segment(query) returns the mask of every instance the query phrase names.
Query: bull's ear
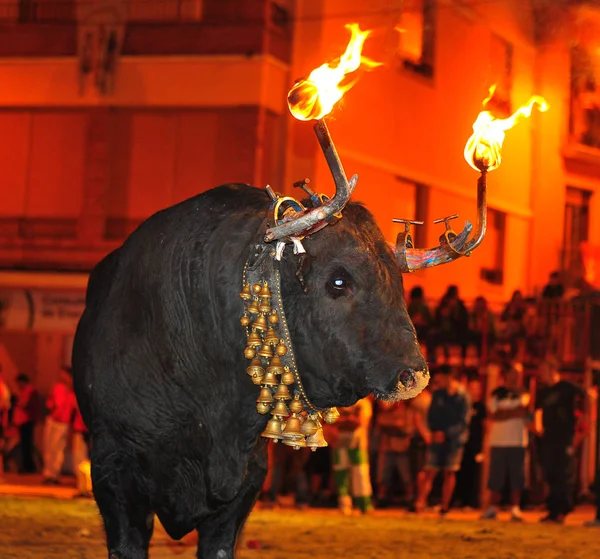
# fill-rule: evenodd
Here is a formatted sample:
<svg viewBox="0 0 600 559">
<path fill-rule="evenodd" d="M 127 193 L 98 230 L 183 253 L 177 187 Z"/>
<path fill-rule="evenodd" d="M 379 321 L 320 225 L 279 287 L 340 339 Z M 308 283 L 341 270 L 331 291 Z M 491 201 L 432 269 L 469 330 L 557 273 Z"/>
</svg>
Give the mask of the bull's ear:
<svg viewBox="0 0 600 559">
<path fill-rule="evenodd" d="M 302 289 L 304 293 L 308 293 L 308 289 L 307 278 L 309 272 L 312 266 L 312 257 L 307 253 L 303 253 L 299 255 L 297 268 L 296 272 L 296 276 L 300 283 Z"/>
</svg>

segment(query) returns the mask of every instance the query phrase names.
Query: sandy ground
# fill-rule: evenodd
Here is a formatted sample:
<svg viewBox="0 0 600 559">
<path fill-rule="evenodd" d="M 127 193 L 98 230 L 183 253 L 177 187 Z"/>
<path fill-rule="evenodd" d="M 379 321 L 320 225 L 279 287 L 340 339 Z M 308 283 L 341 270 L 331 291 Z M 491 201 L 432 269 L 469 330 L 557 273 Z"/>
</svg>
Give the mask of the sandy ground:
<svg viewBox="0 0 600 559">
<path fill-rule="evenodd" d="M 600 528 L 583 528 L 581 524 L 591 513 L 591 509 L 573 516 L 566 526 L 541 525 L 537 521 L 541 513 L 528 514 L 528 523 L 517 524 L 506 521 L 479 521 L 474 514 L 454 513 L 442 521 L 434 513 L 419 517 L 396 511 L 382 511 L 366 517 L 341 517 L 336 511 L 316 510 L 301 512 L 289 508 L 276 511 L 257 510 L 252 513 L 240 541 L 238 559 L 314 559 L 318 558 L 369 559 L 593 559 L 600 557 Z M 0 496 L 0 559 L 106 559 L 102 527 L 94 502 L 43 498 Z M 192 559 L 195 555 L 195 547 L 191 541 L 180 543 L 171 541 L 158 525 L 151 547 L 151 559 Z"/>
</svg>

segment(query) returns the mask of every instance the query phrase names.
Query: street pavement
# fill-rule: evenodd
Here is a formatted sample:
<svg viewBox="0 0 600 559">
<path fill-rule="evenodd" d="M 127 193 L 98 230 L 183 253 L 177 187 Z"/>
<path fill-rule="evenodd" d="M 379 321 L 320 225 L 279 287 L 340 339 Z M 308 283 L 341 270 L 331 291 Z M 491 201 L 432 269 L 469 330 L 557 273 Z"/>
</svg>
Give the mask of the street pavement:
<svg viewBox="0 0 600 559">
<path fill-rule="evenodd" d="M 75 480 L 71 477 L 61 477 L 61 485 L 43 485 L 41 475 L 23 475 L 6 473 L 0 483 L 0 496 L 13 496 L 52 498 L 69 500 L 74 498 L 78 493 L 75 487 Z M 580 505 L 567 518 L 567 525 L 580 525 L 594 518 L 595 509 L 590 505 Z M 479 520 L 481 511 L 470 509 L 452 509 L 446 518 L 452 520 Z M 374 511 L 372 515 L 385 517 L 392 516 L 415 516 L 403 509 L 397 508 L 387 508 Z M 542 507 L 524 512 L 525 522 L 537 522 L 546 514 Z M 281 497 L 281 510 L 294 510 L 293 497 Z M 434 508 L 424 512 L 419 516 L 429 519 L 438 519 L 439 515 Z M 509 520 L 509 511 L 500 511 L 498 521 Z M 319 509 L 320 513 L 327 512 L 336 515 L 340 513 L 335 509 Z M 259 502 L 255 509 L 256 513 L 262 508 Z M 314 509 L 308 508 L 305 512 L 309 512 Z"/>
</svg>

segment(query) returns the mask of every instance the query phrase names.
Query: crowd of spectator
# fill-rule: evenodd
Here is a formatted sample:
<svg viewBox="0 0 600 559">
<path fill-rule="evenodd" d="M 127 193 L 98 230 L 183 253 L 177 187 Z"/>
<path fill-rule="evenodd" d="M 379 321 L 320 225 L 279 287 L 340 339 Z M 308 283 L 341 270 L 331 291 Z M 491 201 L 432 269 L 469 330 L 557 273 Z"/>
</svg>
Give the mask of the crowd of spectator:
<svg viewBox="0 0 600 559">
<path fill-rule="evenodd" d="M 535 502 L 528 472 L 540 469 L 547 512 L 543 522 L 562 523 L 575 506 L 578 495 L 575 485 L 580 448 L 589 433 L 588 392 L 562 376 L 552 339 L 557 337 L 550 310 L 568 296 L 557 273 L 552 274 L 539 299 L 526 298 L 517 290 L 499 312 L 493 312 L 485 298 L 478 296 L 468 310 L 456 286 L 449 286 L 433 311 L 421 287 L 412 288 L 406 304 L 433 375 L 429 387 L 414 399 L 390 404 L 367 398 L 341 410 L 337 424 L 324 426 L 329 448 L 296 451 L 283 444 L 270 444 L 270 470 L 260 501 L 266 507 L 278 507 L 282 494 L 292 493 L 296 507 L 334 506 L 344 514 L 367 513 L 375 508 L 403 506 L 417 514 L 435 505 L 443 516 L 453 507 L 480 509 L 482 519 L 496 519 L 503 504 L 507 506 L 511 520 L 523 521 L 522 506 Z M 63 368 L 47 399 L 43 399 L 26 374 L 19 374 L 13 395 L 0 374 L 0 480 L 5 468 L 25 473 L 42 472 L 44 484 L 57 484 L 68 460 L 77 481 L 78 496 L 90 497 L 88 434 L 76 404 L 70 369 Z M 42 452 L 37 452 L 34 440 L 35 426 L 43 424 Z M 488 363 L 495 363 L 499 374 L 492 379 L 486 372 Z M 522 363 L 535 363 L 528 377 Z M 597 480 L 594 489 L 597 501 L 600 493 Z M 600 516 L 589 524 L 600 526 Z"/>
</svg>

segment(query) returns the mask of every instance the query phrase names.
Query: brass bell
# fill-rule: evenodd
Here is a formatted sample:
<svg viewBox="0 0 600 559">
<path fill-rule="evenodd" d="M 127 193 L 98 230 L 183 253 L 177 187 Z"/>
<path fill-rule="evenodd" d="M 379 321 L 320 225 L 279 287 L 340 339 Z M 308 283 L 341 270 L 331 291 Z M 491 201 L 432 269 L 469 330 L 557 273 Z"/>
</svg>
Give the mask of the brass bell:
<svg viewBox="0 0 600 559">
<path fill-rule="evenodd" d="M 260 392 L 259 396 L 256 401 L 258 403 L 266 403 L 270 404 L 274 402 L 271 392 L 269 388 L 265 387 L 263 387 Z"/>
<path fill-rule="evenodd" d="M 279 344 L 276 346 L 275 350 L 276 354 L 280 356 L 284 356 L 287 352 L 287 347 L 284 345 L 283 340 L 280 340 Z"/>
<path fill-rule="evenodd" d="M 287 419 L 285 426 L 281 434 L 282 438 L 284 444 L 298 448 L 301 447 L 306 446 L 305 438 L 301 431 L 301 422 L 297 415 L 293 412 L 292 416 Z"/>
<path fill-rule="evenodd" d="M 246 369 L 247 374 L 251 376 L 260 375 L 264 376 L 265 372 L 262 366 L 262 362 L 259 358 L 255 357 L 251 362 L 251 363 Z"/>
<path fill-rule="evenodd" d="M 262 287 L 261 292 L 260 290 L 259 297 L 260 297 L 264 299 L 270 299 L 271 297 L 271 293 L 267 283 L 265 282 Z"/>
<path fill-rule="evenodd" d="M 319 427 L 318 423 L 314 419 L 310 417 L 302 423 L 301 432 L 307 437 L 314 435 L 317 431 Z M 276 396 L 273 397 L 276 398 Z"/>
<path fill-rule="evenodd" d="M 266 386 L 273 387 L 278 385 L 278 381 L 275 375 L 271 372 L 267 372 L 264 376 L 262 380 L 262 384 Z"/>
<path fill-rule="evenodd" d="M 274 439 L 276 441 L 282 439 L 282 422 L 280 417 L 276 416 L 269 420 L 266 427 L 264 432 L 262 434 L 263 437 Z"/>
<path fill-rule="evenodd" d="M 257 374 L 253 374 L 251 378 L 253 384 L 257 385 L 261 385 L 264 377 L 264 373 L 263 375 Z"/>
<path fill-rule="evenodd" d="M 262 402 L 258 402 L 256 405 L 257 412 L 262 415 L 266 415 L 271 408 L 271 404 L 270 403 Z"/>
<path fill-rule="evenodd" d="M 247 347 L 261 347 L 263 344 L 262 340 L 257 332 L 253 330 L 250 334 L 247 341 Z"/>
<path fill-rule="evenodd" d="M 256 350 L 253 348 L 247 347 L 244 351 L 244 355 L 246 359 L 250 359 L 250 360 L 254 358 L 256 354 Z"/>
<path fill-rule="evenodd" d="M 324 419 L 326 423 L 331 424 L 335 423 L 338 419 L 340 416 L 339 412 L 338 412 L 337 408 L 334 407 L 327 409 L 323 416 L 323 420 Z"/>
<path fill-rule="evenodd" d="M 273 357 L 273 355 L 271 347 L 267 344 L 262 344 L 261 348 L 258 351 L 258 355 L 263 356 L 261 357 L 269 358 Z"/>
<path fill-rule="evenodd" d="M 306 437 L 306 446 L 310 448 L 314 452 L 318 448 L 327 447 L 328 445 L 327 441 L 325 440 L 322 427 L 319 425 L 316 432 L 313 435 Z"/>
<path fill-rule="evenodd" d="M 267 331 L 265 338 L 265 342 L 270 345 L 277 345 L 279 341 L 279 338 L 273 328 L 273 327 L 270 326 Z"/>
<path fill-rule="evenodd" d="M 250 318 L 245 314 L 240 318 L 240 322 L 243 327 L 245 327 L 249 326 L 250 322 Z"/>
<path fill-rule="evenodd" d="M 252 290 L 254 294 L 258 295 L 262 290 L 262 286 L 261 285 L 257 283 L 252 286 Z"/>
<path fill-rule="evenodd" d="M 268 299 L 262 299 L 258 307 L 259 311 L 262 313 L 268 314 L 271 310 L 271 306 Z"/>
<path fill-rule="evenodd" d="M 290 400 L 291 398 L 288 388 L 285 384 L 279 384 L 279 385 L 273 397 L 276 400 Z"/>
<path fill-rule="evenodd" d="M 290 415 L 290 411 L 287 406 L 284 400 L 279 400 L 275 405 L 271 413 L 274 415 L 277 415 L 281 417 L 286 417 Z"/>
<path fill-rule="evenodd" d="M 295 377 L 293 373 L 287 368 L 285 368 L 285 369 L 281 376 L 281 382 L 286 385 L 290 385 L 294 383 L 295 379 Z"/>
<path fill-rule="evenodd" d="M 266 370 L 271 372 L 276 375 L 281 374 L 285 371 L 284 370 L 281 360 L 278 356 L 274 356 L 271 360 Z"/>
<path fill-rule="evenodd" d="M 257 317 L 253 324 L 253 328 L 255 328 L 255 329 L 263 332 L 267 330 L 267 321 L 265 317 L 261 315 Z"/>
<path fill-rule="evenodd" d="M 269 316 L 269 322 L 272 324 L 277 324 L 279 321 L 279 317 L 276 311 L 274 309 Z"/>
<path fill-rule="evenodd" d="M 257 299 L 254 299 L 250 304 L 247 309 L 249 313 L 254 314 L 258 314 L 259 312 Z"/>
<path fill-rule="evenodd" d="M 291 411 L 296 414 L 301 413 L 303 409 L 303 404 L 301 400 L 299 395 L 295 395 L 294 399 L 289 406 Z"/>
<path fill-rule="evenodd" d="M 244 300 L 251 300 L 252 298 L 252 294 L 250 289 L 250 285 L 248 283 L 244 285 L 242 290 L 239 295 Z"/>
</svg>

